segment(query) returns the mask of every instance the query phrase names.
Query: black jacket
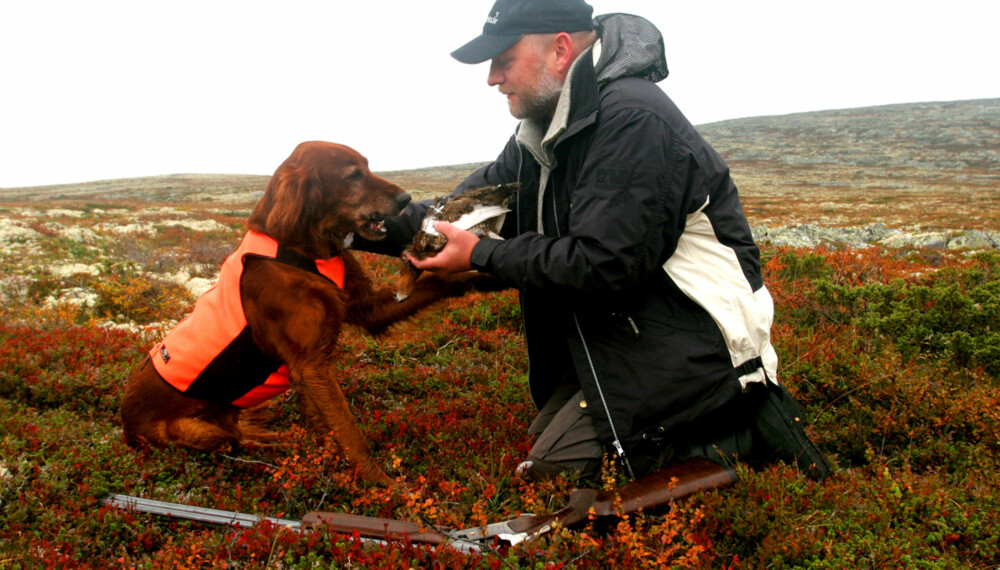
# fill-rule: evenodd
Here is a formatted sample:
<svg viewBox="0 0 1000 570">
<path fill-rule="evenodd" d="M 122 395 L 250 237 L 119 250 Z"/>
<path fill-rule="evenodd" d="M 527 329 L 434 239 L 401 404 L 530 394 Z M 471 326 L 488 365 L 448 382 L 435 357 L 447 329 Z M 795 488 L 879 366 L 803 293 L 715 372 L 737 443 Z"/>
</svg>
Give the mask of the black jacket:
<svg viewBox="0 0 1000 570">
<path fill-rule="evenodd" d="M 529 382 L 534 404 L 542 407 L 569 365 L 575 370 L 600 437 L 621 455 L 641 447 L 646 436 L 676 430 L 732 401 L 748 383 L 775 377 L 776 359 L 768 341 L 771 316 L 770 298 L 762 283 L 758 253 L 727 166 L 654 82 L 667 75 L 661 36 L 650 23 L 632 15 L 601 16 L 600 56 L 595 67 L 592 52 L 581 54 L 568 79 L 571 104 L 561 106 L 565 128 L 543 152 L 513 135 L 497 159 L 469 176 L 455 191 L 517 181 L 522 184 L 500 233 L 506 240 L 482 239 L 473 251 L 473 266 L 501 277 L 519 290 L 530 367 Z M 404 243 L 415 232 L 424 210 L 417 206 L 391 225 L 395 241 Z M 540 189 L 540 178 L 547 173 L 545 187 Z"/>
</svg>

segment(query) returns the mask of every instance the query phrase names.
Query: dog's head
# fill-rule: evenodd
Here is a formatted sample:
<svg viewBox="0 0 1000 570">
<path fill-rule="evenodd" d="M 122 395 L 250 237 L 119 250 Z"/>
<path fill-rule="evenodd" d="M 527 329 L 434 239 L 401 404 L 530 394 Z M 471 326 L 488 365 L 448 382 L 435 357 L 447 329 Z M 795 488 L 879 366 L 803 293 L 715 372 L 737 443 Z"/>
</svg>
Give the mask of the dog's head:
<svg viewBox="0 0 1000 570">
<path fill-rule="evenodd" d="M 249 228 L 267 234 L 282 243 L 300 247 L 320 257 L 326 257 L 330 250 L 342 247 L 346 236 L 356 233 L 369 241 L 385 238 L 384 219 L 399 214 L 411 198 L 400 187 L 372 173 L 364 156 L 348 146 L 319 141 L 301 143 L 276 171 L 270 180 L 265 193 L 248 220 Z"/>
</svg>

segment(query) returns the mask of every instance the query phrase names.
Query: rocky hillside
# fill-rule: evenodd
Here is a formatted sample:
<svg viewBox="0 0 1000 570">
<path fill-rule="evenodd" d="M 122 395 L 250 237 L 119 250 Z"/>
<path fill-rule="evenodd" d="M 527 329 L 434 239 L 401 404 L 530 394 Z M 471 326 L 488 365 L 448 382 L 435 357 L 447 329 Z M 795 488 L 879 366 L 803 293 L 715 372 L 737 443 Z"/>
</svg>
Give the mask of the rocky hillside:
<svg viewBox="0 0 1000 570">
<path fill-rule="evenodd" d="M 0 188 L 0 203 L 22 201 L 26 202 L 80 200 L 128 200 L 135 199 L 153 202 L 192 201 L 207 199 L 246 200 L 250 201 L 259 199 L 270 177 L 259 175 L 208 174 L 175 174 L 171 175 L 93 181 L 71 184 L 18 188 Z"/>
<path fill-rule="evenodd" d="M 1000 99 L 951 102 L 904 104 L 731 120 L 699 126 L 699 130 L 731 161 L 759 161 L 785 165 L 822 164 L 867 167 L 915 168 L 938 171 L 992 170 L 995 175 L 1000 175 Z"/>
<path fill-rule="evenodd" d="M 93 181 L 73 184 L 12 188 L 0 188 L 0 203 L 78 200 L 128 200 L 135 199 L 152 202 L 255 202 L 262 194 L 270 177 L 265 175 L 215 174 L 175 174 L 171 175 Z M 448 191 L 482 163 L 474 163 L 378 173 L 402 185 L 419 198 L 436 196 Z"/>
<path fill-rule="evenodd" d="M 762 235 L 774 236 L 787 227 L 865 228 L 880 223 L 907 233 L 934 234 L 929 240 L 936 243 L 944 236 L 975 229 L 991 232 L 993 241 L 1000 226 L 1000 99 L 896 105 L 744 119 L 703 125 L 699 129 L 727 160 L 740 187 L 747 215 Z M 795 245 L 812 245 L 811 241 L 790 241 Z"/>
<path fill-rule="evenodd" d="M 997 247 L 1000 229 L 1000 99 L 907 104 L 730 120 L 697 127 L 728 161 L 758 239 L 779 244 L 810 246 L 822 243 L 835 243 L 972 247 Z M 0 214 L 7 207 L 99 203 L 105 206 L 120 202 L 179 205 L 185 203 L 196 209 L 207 203 L 237 213 L 250 208 L 265 188 L 268 177 L 247 175 L 187 174 L 40 187 L 0 189 Z M 418 200 L 446 193 L 480 164 L 464 164 L 380 173 L 407 188 Z"/>
</svg>

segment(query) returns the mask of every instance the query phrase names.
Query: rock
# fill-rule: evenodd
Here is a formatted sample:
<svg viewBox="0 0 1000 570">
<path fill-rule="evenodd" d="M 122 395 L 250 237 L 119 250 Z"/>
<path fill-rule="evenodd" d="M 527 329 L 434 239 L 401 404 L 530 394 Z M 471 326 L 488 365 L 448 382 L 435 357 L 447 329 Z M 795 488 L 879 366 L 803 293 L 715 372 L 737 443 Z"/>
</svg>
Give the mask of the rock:
<svg viewBox="0 0 1000 570">
<path fill-rule="evenodd" d="M 980 230 L 969 230 L 963 234 L 953 238 L 947 243 L 947 248 L 952 250 L 961 249 L 978 249 L 999 248 L 997 241 L 990 237 L 987 233 Z"/>
<path fill-rule="evenodd" d="M 946 234 L 938 232 L 927 232 L 915 234 L 900 234 L 881 239 L 880 243 L 888 247 L 898 248 L 908 246 L 914 246 L 932 248 L 942 248 L 946 246 L 949 238 Z"/>
<path fill-rule="evenodd" d="M 908 233 L 896 228 L 890 228 L 881 222 L 862 227 L 829 228 L 804 224 L 797 226 L 769 228 L 765 226 L 751 227 L 754 239 L 758 243 L 769 243 L 773 245 L 795 247 L 814 247 L 822 245 L 835 246 L 848 246 L 861 248 L 876 244 L 892 248 L 899 248 L 911 246 L 930 248 L 967 249 L 1000 249 L 1000 234 L 978 230 L 967 230 L 960 232 L 930 232 Z"/>
</svg>

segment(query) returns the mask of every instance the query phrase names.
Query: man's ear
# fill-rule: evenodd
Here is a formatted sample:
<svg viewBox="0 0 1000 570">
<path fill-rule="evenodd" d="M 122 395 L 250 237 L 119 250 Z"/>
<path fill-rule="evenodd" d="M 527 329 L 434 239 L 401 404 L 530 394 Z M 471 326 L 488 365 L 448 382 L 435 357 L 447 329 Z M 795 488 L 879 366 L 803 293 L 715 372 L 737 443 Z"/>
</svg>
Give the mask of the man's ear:
<svg viewBox="0 0 1000 570">
<path fill-rule="evenodd" d="M 552 48 L 554 51 L 556 70 L 559 75 L 564 78 L 576 57 L 572 38 L 570 34 L 565 32 L 559 32 L 555 37 L 553 41 Z"/>
</svg>

